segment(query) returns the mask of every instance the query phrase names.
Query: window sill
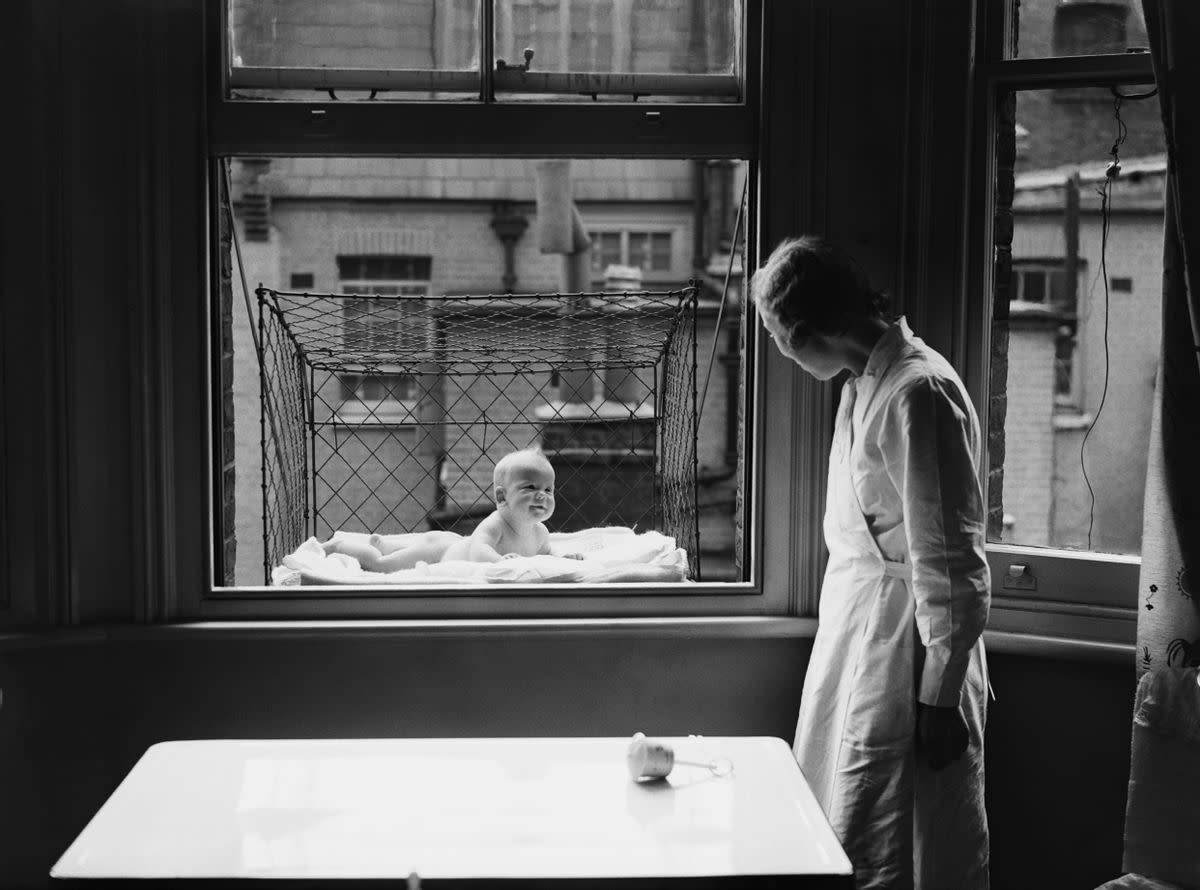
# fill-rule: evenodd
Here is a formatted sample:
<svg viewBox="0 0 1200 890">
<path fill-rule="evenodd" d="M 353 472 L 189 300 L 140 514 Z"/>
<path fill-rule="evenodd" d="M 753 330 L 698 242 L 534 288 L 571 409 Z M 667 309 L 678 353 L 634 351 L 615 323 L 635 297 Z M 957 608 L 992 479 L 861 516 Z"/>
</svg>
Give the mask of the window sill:
<svg viewBox="0 0 1200 890">
<path fill-rule="evenodd" d="M 1095 662 L 1127 665 L 1132 669 L 1135 663 L 1136 648 L 1134 644 L 1103 640 L 1091 640 L 1022 632 L 998 631 L 985 631 L 985 642 L 989 656 L 997 654 L 1032 657 L 1077 662 Z"/>
<path fill-rule="evenodd" d="M 559 619 L 379 620 L 217 621 L 184 622 L 153 625 L 117 625 L 82 629 L 72 628 L 41 632 L 0 632 L 0 652 L 27 649 L 126 641 L 202 639 L 313 639 L 325 637 L 401 639 L 432 636 L 457 640 L 526 637 L 602 637 L 622 639 L 701 639 L 724 640 L 806 639 L 815 636 L 816 619 L 790 617 L 720 616 L 684 618 Z"/>
<path fill-rule="evenodd" d="M 115 625 L 96 628 L 73 628 L 42 632 L 0 632 L 0 652 L 126 641 L 202 639 L 314 639 L 333 637 L 400 639 L 435 636 L 450 640 L 489 639 L 523 637 L 734 640 L 813 639 L 817 624 L 816 619 L 791 617 L 705 617 L 681 619 L 649 618 L 607 619 L 468 620 L 206 621 L 152 625 Z M 989 630 L 984 633 L 988 653 L 1084 662 L 1134 664 L 1134 644 L 1011 631 Z"/>
</svg>

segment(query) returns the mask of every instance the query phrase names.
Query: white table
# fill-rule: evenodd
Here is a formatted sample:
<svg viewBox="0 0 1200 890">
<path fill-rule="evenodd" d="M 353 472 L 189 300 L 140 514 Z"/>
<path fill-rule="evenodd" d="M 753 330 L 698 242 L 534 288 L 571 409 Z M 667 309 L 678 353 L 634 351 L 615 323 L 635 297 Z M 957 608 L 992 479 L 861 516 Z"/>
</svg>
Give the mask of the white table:
<svg viewBox="0 0 1200 890">
<path fill-rule="evenodd" d="M 730 759 L 734 772 L 719 778 L 705 768 L 677 765 L 665 781 L 633 782 L 626 771 L 626 738 L 349 740 L 214 740 L 165 742 L 150 747 L 50 872 L 55 879 L 122 880 L 207 879 L 223 887 L 269 878 L 321 883 L 370 882 L 376 886 L 433 888 L 498 886 L 689 887 L 853 887 L 852 869 L 785 743 L 778 738 L 668 738 L 679 760 Z"/>
</svg>

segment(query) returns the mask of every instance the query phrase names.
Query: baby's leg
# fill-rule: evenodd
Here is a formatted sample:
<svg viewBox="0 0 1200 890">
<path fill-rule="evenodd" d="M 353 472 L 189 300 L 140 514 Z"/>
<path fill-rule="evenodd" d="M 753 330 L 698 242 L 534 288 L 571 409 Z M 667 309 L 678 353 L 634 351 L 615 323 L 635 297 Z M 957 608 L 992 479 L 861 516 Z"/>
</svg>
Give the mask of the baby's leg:
<svg viewBox="0 0 1200 890">
<path fill-rule="evenodd" d="M 433 530 L 426 532 L 420 532 L 385 535 L 372 534 L 369 539 L 370 543 L 384 556 L 399 551 L 406 551 L 415 546 L 438 546 L 447 547 L 462 536 L 457 533 L 443 530 Z"/>
<path fill-rule="evenodd" d="M 440 531 L 433 531 L 423 534 L 407 536 L 409 539 L 406 545 L 380 556 L 376 563 L 380 566 L 376 571 L 388 572 L 414 568 L 418 562 L 435 563 L 441 561 L 450 549 L 464 540 L 461 535 L 452 532 Z"/>
<path fill-rule="evenodd" d="M 370 544 L 351 538 L 335 538 L 325 542 L 322 546 L 326 554 L 339 553 L 353 557 L 357 560 L 362 568 L 368 571 L 389 571 L 377 567 L 383 557 L 379 550 Z"/>
<path fill-rule="evenodd" d="M 471 537 L 462 537 L 457 541 L 452 543 L 445 551 L 439 561 L 465 561 L 470 560 L 470 549 Z"/>
</svg>

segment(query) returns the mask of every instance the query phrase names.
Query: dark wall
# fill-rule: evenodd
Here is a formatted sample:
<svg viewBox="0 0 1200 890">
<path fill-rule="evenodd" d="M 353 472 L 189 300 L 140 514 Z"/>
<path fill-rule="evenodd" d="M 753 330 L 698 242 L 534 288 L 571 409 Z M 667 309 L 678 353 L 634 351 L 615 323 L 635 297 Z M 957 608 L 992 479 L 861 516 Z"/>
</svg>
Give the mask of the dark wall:
<svg viewBox="0 0 1200 890">
<path fill-rule="evenodd" d="M 745 640 L 635 638 L 617 633 L 600 638 L 573 634 L 487 638 L 434 637 L 311 639 L 181 639 L 60 646 L 0 654 L 0 681 L 5 693 L 0 725 L 0 887 L 43 886 L 48 870 L 149 744 L 188 738 L 591 736 L 629 735 L 638 730 L 657 735 L 792 735 L 809 643 L 799 639 Z"/>
<path fill-rule="evenodd" d="M 188 738 L 551 736 L 628 735 L 637 730 L 660 735 L 773 735 L 791 741 L 810 643 L 802 639 L 737 640 L 507 634 L 494 639 L 458 637 L 121 640 L 10 651 L 0 655 L 0 677 L 5 693 L 0 719 L 0 886 L 45 887 L 49 869 L 149 744 Z M 1119 874 L 1134 685 L 1132 666 L 992 654 L 990 662 L 995 693 L 987 733 L 987 801 L 992 837 L 992 877 L 995 890 L 1092 888 Z"/>
<path fill-rule="evenodd" d="M 204 364 L 194 336 L 174 344 L 155 331 L 203 328 L 203 223 L 195 212 L 202 104 L 196 98 L 196 1 L 83 3 L 24 0 L 12 12 L 4 62 L 11 83 L 13 183 L 4 205 L 4 246 L 4 575 L 0 604 L 10 618 L 53 625 L 154 620 L 170 579 L 199 577 L 199 467 L 158 465 L 156 435 L 203 440 L 194 405 L 154 404 L 146 374 L 191 373 Z M 176 738 L 490 735 L 767 734 L 791 739 L 809 643 L 799 640 L 509 634 L 489 637 L 252 639 L 208 636 L 109 640 L 0 651 L 0 887 L 44 886 L 46 871 L 149 744 Z M 857 1 L 795 3 L 795 43 L 812 63 L 795 81 L 771 87 L 796 91 L 795 120 L 770 125 L 790 132 L 796 151 L 772 150 L 770 176 L 793 206 L 773 217 L 780 227 L 801 220 L 860 249 L 878 283 L 929 300 L 914 325 L 944 350 L 954 327 L 950 312 L 961 254 L 962 108 L 969 23 L 925 0 L 891 4 Z M 1090 888 L 1119 872 L 1133 667 L 996 655 L 991 661 L 997 694 L 987 741 L 994 887 Z M 176 550 L 146 546 L 167 539 Z"/>
<path fill-rule="evenodd" d="M 993 890 L 1091 890 L 1120 874 L 1132 731 L 1132 708 L 1136 681 L 1132 654 L 1126 663 L 1082 662 L 991 653 L 989 665 L 996 700 L 991 703 L 985 744 Z"/>
</svg>

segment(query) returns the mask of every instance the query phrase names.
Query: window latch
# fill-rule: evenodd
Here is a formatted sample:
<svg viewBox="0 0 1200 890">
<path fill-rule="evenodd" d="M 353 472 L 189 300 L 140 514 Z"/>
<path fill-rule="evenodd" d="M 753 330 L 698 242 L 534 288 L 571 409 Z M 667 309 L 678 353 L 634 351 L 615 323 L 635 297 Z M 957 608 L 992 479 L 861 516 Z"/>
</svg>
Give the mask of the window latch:
<svg viewBox="0 0 1200 890">
<path fill-rule="evenodd" d="M 1022 564 L 1010 564 L 1007 568 L 1002 583 L 1003 589 L 1014 590 L 1037 590 L 1037 582 L 1029 566 Z"/>
</svg>

